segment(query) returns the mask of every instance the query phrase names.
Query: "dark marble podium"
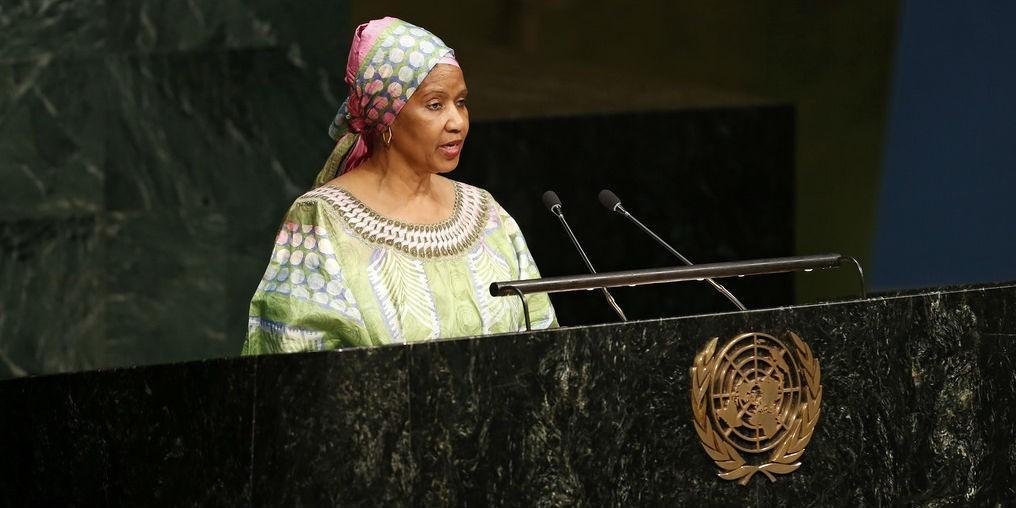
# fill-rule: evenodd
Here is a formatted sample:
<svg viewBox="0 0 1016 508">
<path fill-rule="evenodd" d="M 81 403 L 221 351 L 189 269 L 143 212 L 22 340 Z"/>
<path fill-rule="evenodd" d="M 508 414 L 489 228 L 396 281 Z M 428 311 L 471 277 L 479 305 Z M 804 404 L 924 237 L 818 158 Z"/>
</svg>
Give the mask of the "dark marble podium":
<svg viewBox="0 0 1016 508">
<path fill-rule="evenodd" d="M 0 381 L 0 505 L 228 505 L 232 506 L 413 505 L 615 506 L 620 505 L 1005 505 L 1016 499 L 1011 480 L 1016 477 L 1016 283 L 931 290 L 834 303 L 575 328 L 359 350 L 216 360 L 192 363 Z M 698 349 L 711 336 L 729 337 L 744 331 L 801 334 L 822 362 L 824 394 L 821 420 L 799 470 L 772 483 L 759 474 L 745 487 L 718 478 L 693 429 L 688 392 L 688 370 Z"/>
</svg>

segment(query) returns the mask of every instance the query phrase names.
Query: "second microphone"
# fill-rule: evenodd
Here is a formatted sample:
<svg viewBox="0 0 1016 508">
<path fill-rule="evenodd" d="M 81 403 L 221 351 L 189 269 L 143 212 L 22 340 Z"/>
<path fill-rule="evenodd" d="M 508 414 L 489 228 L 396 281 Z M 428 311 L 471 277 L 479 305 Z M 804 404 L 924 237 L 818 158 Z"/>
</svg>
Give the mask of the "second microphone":
<svg viewBox="0 0 1016 508">
<path fill-rule="evenodd" d="M 556 216 L 587 267 L 590 273 L 595 274 L 597 273 L 594 267 L 573 232 L 565 218 L 561 201 L 557 194 L 553 191 L 548 190 L 542 195 L 543 204 L 550 212 Z M 605 288 L 600 288 L 609 304 L 622 321 L 627 321 L 625 314 L 616 302 L 610 292 Z"/>
</svg>

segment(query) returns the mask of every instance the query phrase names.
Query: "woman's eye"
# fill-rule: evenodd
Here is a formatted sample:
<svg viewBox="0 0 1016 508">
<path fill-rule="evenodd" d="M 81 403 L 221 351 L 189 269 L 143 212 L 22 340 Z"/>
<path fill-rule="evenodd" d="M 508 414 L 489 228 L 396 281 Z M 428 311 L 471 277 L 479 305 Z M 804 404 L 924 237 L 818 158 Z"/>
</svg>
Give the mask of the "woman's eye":
<svg viewBox="0 0 1016 508">
<path fill-rule="evenodd" d="M 431 110 L 436 110 L 440 109 L 441 105 L 439 102 L 435 102 L 427 105 L 427 108 Z"/>
<path fill-rule="evenodd" d="M 456 103 L 457 106 L 460 107 L 465 107 L 466 105 L 466 99 L 459 99 Z"/>
</svg>

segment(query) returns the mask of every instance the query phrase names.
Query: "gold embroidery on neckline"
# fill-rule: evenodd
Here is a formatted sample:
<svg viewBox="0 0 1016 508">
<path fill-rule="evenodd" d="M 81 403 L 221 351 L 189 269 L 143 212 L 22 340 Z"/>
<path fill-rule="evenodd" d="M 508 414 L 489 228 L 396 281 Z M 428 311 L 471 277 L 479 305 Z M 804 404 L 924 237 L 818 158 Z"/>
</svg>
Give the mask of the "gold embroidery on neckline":
<svg viewBox="0 0 1016 508">
<path fill-rule="evenodd" d="M 390 247 L 415 257 L 434 258 L 462 254 L 480 238 L 489 216 L 490 204 L 487 195 L 480 189 L 453 181 L 455 188 L 455 201 L 450 218 L 434 224 L 418 224 L 408 223 L 381 215 L 344 189 L 327 185 L 321 186 L 300 198 L 321 198 L 330 204 L 344 222 L 363 240 L 376 245 Z"/>
</svg>

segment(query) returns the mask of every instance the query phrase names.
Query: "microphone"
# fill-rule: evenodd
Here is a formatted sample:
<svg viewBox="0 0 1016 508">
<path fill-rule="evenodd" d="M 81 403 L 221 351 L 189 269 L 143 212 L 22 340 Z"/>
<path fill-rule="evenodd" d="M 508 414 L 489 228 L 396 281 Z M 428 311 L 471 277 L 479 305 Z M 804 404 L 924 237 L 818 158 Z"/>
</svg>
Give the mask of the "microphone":
<svg viewBox="0 0 1016 508">
<path fill-rule="evenodd" d="M 596 271 L 567 222 L 563 214 L 561 201 L 555 192 L 548 190 L 543 194 L 542 199 L 544 206 L 553 214 L 557 217 L 577 250 L 591 274 L 596 274 Z M 609 304 L 618 315 L 622 321 L 628 321 L 625 315 L 610 293 L 606 288 L 600 288 Z"/>
<path fill-rule="evenodd" d="M 657 242 L 685 264 L 690 266 L 694 264 L 681 254 L 631 214 L 622 206 L 621 201 L 613 192 L 607 189 L 602 189 L 598 196 L 600 203 L 609 210 L 624 216 L 634 223 Z M 723 286 L 715 281 L 711 278 L 704 279 L 709 282 L 714 288 L 732 302 L 739 310 L 744 311 L 748 309 L 729 291 Z"/>
</svg>

